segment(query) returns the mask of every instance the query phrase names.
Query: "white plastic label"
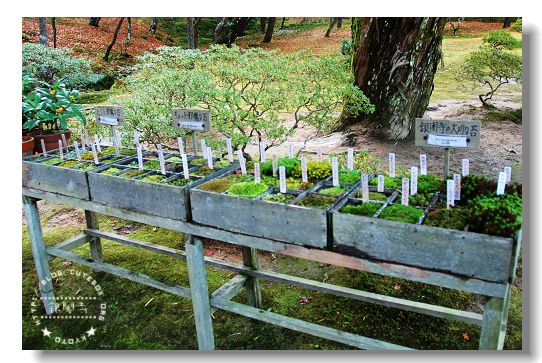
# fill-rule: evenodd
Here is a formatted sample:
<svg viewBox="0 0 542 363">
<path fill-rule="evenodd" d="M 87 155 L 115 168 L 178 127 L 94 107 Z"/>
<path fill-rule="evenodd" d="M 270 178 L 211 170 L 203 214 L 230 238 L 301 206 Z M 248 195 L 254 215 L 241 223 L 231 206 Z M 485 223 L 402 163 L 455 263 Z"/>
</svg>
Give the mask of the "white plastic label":
<svg viewBox="0 0 542 363">
<path fill-rule="evenodd" d="M 420 154 L 420 175 L 427 175 L 427 156 L 424 154 Z"/>
<path fill-rule="evenodd" d="M 317 161 L 322 161 L 322 151 L 320 147 L 318 147 L 317 150 Z"/>
<path fill-rule="evenodd" d="M 134 130 L 134 144 L 137 148 L 138 145 L 140 145 L 140 140 L 139 142 L 140 135 L 138 131 Z"/>
<path fill-rule="evenodd" d="M 506 167 L 504 167 L 504 171 L 506 174 L 506 182 L 507 184 L 511 182 L 511 178 L 512 168 L 508 166 Z"/>
<path fill-rule="evenodd" d="M 349 170 L 353 170 L 354 168 L 354 155 L 353 150 L 352 148 L 348 148 L 347 155 L 347 167 Z"/>
<path fill-rule="evenodd" d="M 470 170 L 469 159 L 462 159 L 462 176 L 464 177 L 469 175 Z"/>
<path fill-rule="evenodd" d="M 461 194 L 461 174 L 455 174 L 453 175 L 454 187 L 455 185 L 454 192 L 454 200 L 460 200 Z"/>
<path fill-rule="evenodd" d="M 85 142 L 84 141 L 84 137 L 81 137 L 81 150 L 82 152 L 86 152 Z"/>
<path fill-rule="evenodd" d="M 275 155 L 273 155 L 272 162 L 272 173 L 273 177 L 276 177 L 277 175 L 278 163 L 277 156 Z"/>
<path fill-rule="evenodd" d="M 418 173 L 418 168 L 414 166 L 412 167 L 411 168 L 410 191 L 410 195 L 416 195 L 417 193 Z"/>
<path fill-rule="evenodd" d="M 100 124 L 106 125 L 115 126 L 119 125 L 118 119 L 113 117 L 111 117 L 99 116 L 98 119 Z"/>
<path fill-rule="evenodd" d="M 427 144 L 432 145 L 446 147 L 460 147 L 467 148 L 467 136 L 445 135 L 439 135 L 429 134 L 427 140 Z"/>
<path fill-rule="evenodd" d="M 388 174 L 390 177 L 394 177 L 396 176 L 395 171 L 395 153 L 389 153 L 389 169 Z"/>
<path fill-rule="evenodd" d="M 237 150 L 238 158 L 239 161 L 242 174 L 245 175 L 247 174 L 246 165 L 242 150 Z"/>
<path fill-rule="evenodd" d="M 66 134 L 61 134 L 61 137 L 63 145 L 66 150 L 66 154 L 68 152 L 68 148 L 67 141 L 65 135 Z"/>
<path fill-rule="evenodd" d="M 293 158 L 294 156 L 294 149 L 293 144 L 289 144 L 288 152 L 288 156 L 289 158 Z"/>
<path fill-rule="evenodd" d="M 301 160 L 302 183 L 303 182 L 305 183 L 308 182 L 307 162 L 307 160 L 305 157 L 301 157 L 300 162 Z"/>
<path fill-rule="evenodd" d="M 448 210 L 451 206 L 454 206 L 455 194 L 455 185 L 454 180 L 447 180 L 447 206 Z"/>
<path fill-rule="evenodd" d="M 143 170 L 143 161 L 141 145 L 139 144 L 137 144 L 136 147 L 137 152 L 138 166 L 139 170 Z"/>
<path fill-rule="evenodd" d="M 115 149 L 115 152 L 116 156 L 120 156 L 120 150 L 119 152 L 120 144 L 120 135 L 118 130 L 116 129 L 114 129 L 114 137 L 113 141 Z"/>
<path fill-rule="evenodd" d="M 227 137 L 226 142 L 228 157 L 228 161 L 231 163 L 235 162 L 234 161 L 232 146 L 231 139 Z"/>
<path fill-rule="evenodd" d="M 206 144 L 205 139 L 202 138 L 200 141 L 201 145 L 202 153 L 202 157 L 205 158 L 206 158 L 207 152 L 207 148 Z"/>
<path fill-rule="evenodd" d="M 404 205 L 408 206 L 409 204 L 409 179 L 407 178 L 402 178 L 402 205 Z"/>
<path fill-rule="evenodd" d="M 333 157 L 332 160 L 332 171 L 333 185 L 334 187 L 339 186 L 339 181 L 338 162 L 337 157 Z"/>
<path fill-rule="evenodd" d="M 43 156 L 47 156 L 47 153 L 44 141 L 43 139 L 40 139 L 42 149 L 43 155 Z"/>
<path fill-rule="evenodd" d="M 369 200 L 369 194 L 368 175 L 366 174 L 361 174 L 362 188 L 362 198 L 363 202 L 368 202 Z"/>
<path fill-rule="evenodd" d="M 96 165 L 99 165 L 99 161 L 97 155 L 96 145 L 95 144 L 91 144 L 91 148 L 93 155 L 94 161 Z"/>
<path fill-rule="evenodd" d="M 64 153 L 63 149 L 62 142 L 61 140 L 58 140 L 59 153 L 61 160 L 64 160 Z"/>
<path fill-rule="evenodd" d="M 500 172 L 499 174 L 497 188 L 496 194 L 499 195 L 503 195 L 505 191 L 506 179 L 506 173 L 504 172 Z"/>
<path fill-rule="evenodd" d="M 280 166 L 279 169 L 279 179 L 280 193 L 286 193 L 286 179 L 285 166 Z"/>
<path fill-rule="evenodd" d="M 212 149 L 211 147 L 207 147 L 207 156 L 208 166 L 210 169 L 214 169 L 213 160 L 213 154 Z"/>
<path fill-rule="evenodd" d="M 177 137 L 177 140 L 179 152 L 180 155 L 186 154 L 185 153 L 184 143 L 182 137 Z"/>
<path fill-rule="evenodd" d="M 97 150 L 97 152 L 101 152 L 102 151 L 101 149 L 100 140 L 98 136 L 99 135 L 94 135 L 94 140 L 95 146 Z"/>
<path fill-rule="evenodd" d="M 81 158 L 79 147 L 77 141 L 74 141 L 74 146 L 77 159 L 78 160 L 79 160 L 80 162 Z"/>
<path fill-rule="evenodd" d="M 162 148 L 160 144 L 157 145 L 158 151 L 158 155 L 160 166 L 161 173 L 164 175 L 166 174 L 165 163 L 163 152 Z"/>
<path fill-rule="evenodd" d="M 262 162 L 262 163 L 266 161 L 265 153 L 265 149 L 266 145 L 264 142 L 260 142 L 259 145 L 260 162 Z"/>
<path fill-rule="evenodd" d="M 382 175 L 378 175 L 377 180 L 378 180 L 377 191 L 380 192 L 384 192 L 385 180 L 384 176 Z"/>
<path fill-rule="evenodd" d="M 255 163 L 254 166 L 254 182 L 256 183 L 260 183 L 261 181 L 260 164 L 261 163 Z"/>
<path fill-rule="evenodd" d="M 189 171 L 187 157 L 185 153 L 184 153 L 182 154 L 181 155 L 182 161 L 183 173 L 184 179 L 189 179 Z"/>
</svg>

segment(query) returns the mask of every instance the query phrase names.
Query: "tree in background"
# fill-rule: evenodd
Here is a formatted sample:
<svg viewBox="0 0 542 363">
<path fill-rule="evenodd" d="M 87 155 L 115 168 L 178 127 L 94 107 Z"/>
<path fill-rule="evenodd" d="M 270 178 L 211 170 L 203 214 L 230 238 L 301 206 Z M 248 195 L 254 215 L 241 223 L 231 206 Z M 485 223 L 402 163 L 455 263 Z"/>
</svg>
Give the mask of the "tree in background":
<svg viewBox="0 0 542 363">
<path fill-rule="evenodd" d="M 276 21 L 276 17 L 269 17 L 267 23 L 267 28 L 262 42 L 264 43 L 268 43 L 271 42 L 271 41 L 273 34 Z"/>
<path fill-rule="evenodd" d="M 188 48 L 191 49 L 197 49 L 198 47 L 198 42 L 199 26 L 201 19 L 201 17 L 188 17 L 187 20 L 188 43 Z"/>
<path fill-rule="evenodd" d="M 154 17 L 153 17 L 151 21 L 151 23 L 149 27 L 149 32 L 153 34 L 155 34 L 157 30 L 158 20 L 160 18 Z"/>
<path fill-rule="evenodd" d="M 131 17 L 127 17 L 127 41 L 128 43 L 131 42 L 132 34 L 132 28 Z"/>
<path fill-rule="evenodd" d="M 89 20 L 89 25 L 96 27 L 100 26 L 99 25 L 99 22 L 101 18 L 99 17 L 90 17 Z"/>
<path fill-rule="evenodd" d="M 214 36 L 214 44 L 224 44 L 228 46 L 228 47 L 232 45 L 236 38 L 244 33 L 250 22 L 250 18 L 246 17 L 237 17 L 231 18 L 227 17 L 223 17 L 217 25 L 215 29 Z"/>
<path fill-rule="evenodd" d="M 329 26 L 325 34 L 325 37 L 329 37 L 333 28 L 337 23 L 339 18 L 333 17 L 334 18 L 329 18 Z"/>
<path fill-rule="evenodd" d="M 514 18 L 510 17 L 505 17 L 504 20 L 503 24 L 503 28 L 508 28 L 510 27 L 512 22 Z"/>
<path fill-rule="evenodd" d="M 39 17 L 39 43 L 42 45 L 48 46 L 48 42 L 47 25 L 47 18 L 45 17 Z"/>
<path fill-rule="evenodd" d="M 463 18 L 449 18 L 448 21 L 452 29 L 454 37 L 456 35 L 459 30 L 462 23 Z"/>
<path fill-rule="evenodd" d="M 441 45 L 446 18 L 352 18 L 352 70 L 356 84 L 370 100 L 375 107 L 375 112 L 369 115 L 363 116 L 363 120 L 373 127 L 375 134 L 383 138 L 392 140 L 403 139 L 409 136 L 416 117 L 422 117 L 428 104 L 434 86 L 433 81 L 441 55 Z M 346 110 L 343 114 L 342 129 L 357 121 L 361 121 L 361 117 L 352 117 Z"/>
<path fill-rule="evenodd" d="M 113 36 L 112 41 L 107 48 L 107 49 L 103 58 L 105 61 L 109 61 L 109 55 L 112 49 L 116 42 L 118 34 L 122 25 L 124 18 L 125 17 L 121 17 L 118 23 Z"/>
<path fill-rule="evenodd" d="M 51 20 L 53 35 L 53 48 L 56 48 L 57 46 L 57 35 L 56 22 L 56 18 L 54 17 L 52 17 Z"/>
</svg>

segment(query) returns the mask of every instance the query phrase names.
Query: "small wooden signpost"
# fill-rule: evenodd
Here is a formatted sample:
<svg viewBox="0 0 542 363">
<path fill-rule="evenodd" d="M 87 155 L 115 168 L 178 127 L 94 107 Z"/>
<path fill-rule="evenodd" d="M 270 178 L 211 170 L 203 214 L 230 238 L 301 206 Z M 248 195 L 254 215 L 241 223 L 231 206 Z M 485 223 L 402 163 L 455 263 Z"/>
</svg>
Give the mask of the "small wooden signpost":
<svg viewBox="0 0 542 363">
<path fill-rule="evenodd" d="M 116 145 L 116 135 L 114 127 L 124 124 L 125 120 L 123 108 L 118 106 L 107 105 L 105 106 L 96 106 L 95 109 L 96 117 L 96 121 L 98 124 L 107 125 L 111 127 L 111 135 L 114 142 Z"/>
<path fill-rule="evenodd" d="M 191 109 L 177 108 L 172 110 L 172 115 L 173 119 L 172 126 L 181 129 L 186 129 L 192 131 L 192 141 L 194 149 L 194 156 L 197 152 L 196 131 L 205 132 L 210 131 L 210 110 Z M 202 155 L 205 157 L 205 154 Z"/>
<path fill-rule="evenodd" d="M 444 148 L 445 152 L 444 177 L 448 178 L 449 174 L 450 148 L 479 149 L 481 136 L 481 122 L 472 120 L 437 120 L 416 118 L 415 123 L 415 146 L 438 147 Z"/>
</svg>

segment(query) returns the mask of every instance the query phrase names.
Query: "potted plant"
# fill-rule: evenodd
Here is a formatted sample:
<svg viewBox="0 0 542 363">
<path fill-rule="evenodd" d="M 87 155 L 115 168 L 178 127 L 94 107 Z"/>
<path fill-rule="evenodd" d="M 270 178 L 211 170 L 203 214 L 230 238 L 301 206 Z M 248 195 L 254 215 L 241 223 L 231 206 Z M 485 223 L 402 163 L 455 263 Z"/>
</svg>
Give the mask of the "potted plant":
<svg viewBox="0 0 542 363">
<path fill-rule="evenodd" d="M 76 90 L 68 90 L 63 83 L 59 81 L 55 81 L 52 85 L 41 81 L 38 86 L 32 87 L 38 83 L 28 79 L 23 79 L 23 99 L 22 103 L 23 119 L 23 129 L 32 130 L 29 134 L 35 141 L 36 149 L 40 154 L 42 151 L 41 140 L 44 141 L 46 150 L 52 150 L 58 148 L 58 140 L 61 140 L 61 135 L 64 134 L 68 143 L 72 132 L 68 128 L 68 119 L 73 118 L 78 120 L 84 125 L 86 120 L 82 112 L 81 106 L 75 103 L 80 93 Z"/>
</svg>

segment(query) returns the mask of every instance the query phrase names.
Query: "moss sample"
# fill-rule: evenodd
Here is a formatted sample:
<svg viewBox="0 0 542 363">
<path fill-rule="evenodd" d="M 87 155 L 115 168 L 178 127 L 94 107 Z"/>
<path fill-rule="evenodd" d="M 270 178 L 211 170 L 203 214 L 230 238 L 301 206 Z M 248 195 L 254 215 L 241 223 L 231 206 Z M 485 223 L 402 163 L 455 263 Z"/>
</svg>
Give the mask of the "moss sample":
<svg viewBox="0 0 542 363">
<path fill-rule="evenodd" d="M 107 169 L 106 169 L 100 172 L 100 174 L 114 174 L 119 172 L 123 170 L 122 169 L 114 167 L 112 167 Z"/>
<path fill-rule="evenodd" d="M 122 156 L 130 156 L 135 155 L 137 154 L 137 150 L 129 149 L 124 149 L 119 151 Z"/>
<path fill-rule="evenodd" d="M 398 177 L 393 178 L 388 176 L 384 176 L 384 187 L 387 188 L 393 189 L 397 189 L 402 187 L 402 178 Z M 371 180 L 369 184 L 372 185 L 378 185 L 378 178 L 376 177 Z"/>
<path fill-rule="evenodd" d="M 160 168 L 160 164 L 159 160 L 150 160 L 152 161 L 148 161 L 143 164 L 144 168 L 154 170 L 159 170 Z M 138 165 L 136 160 L 136 166 Z"/>
<path fill-rule="evenodd" d="M 108 147 L 99 152 L 100 156 L 104 156 L 109 155 L 115 153 L 115 148 L 113 147 Z"/>
<path fill-rule="evenodd" d="M 165 184 L 181 187 L 189 184 L 194 180 L 189 179 L 179 178 L 165 182 Z"/>
<path fill-rule="evenodd" d="M 199 176 L 206 176 L 211 174 L 217 170 L 211 169 L 210 168 L 206 166 L 201 166 L 203 167 L 198 168 L 198 170 L 194 171 L 193 174 Z"/>
<path fill-rule="evenodd" d="M 156 174 L 154 175 L 149 175 L 144 177 L 138 180 L 140 180 L 150 182 L 155 182 L 157 183 L 167 179 L 166 176 Z"/>
<path fill-rule="evenodd" d="M 310 194 L 299 202 L 298 205 L 308 207 L 320 209 L 325 209 L 335 202 L 336 198 L 329 196 L 322 196 L 318 195 Z"/>
<path fill-rule="evenodd" d="M 69 168 L 70 168 L 81 163 L 80 161 L 76 160 L 67 160 L 57 165 L 58 167 Z"/>
<path fill-rule="evenodd" d="M 332 174 L 332 170 L 331 163 L 327 161 L 317 162 L 319 161 L 307 161 L 307 172 L 309 180 L 320 180 L 326 178 Z M 292 172 L 292 176 L 297 178 L 301 178 L 301 165 L 299 164 L 294 167 Z"/>
<path fill-rule="evenodd" d="M 339 179 L 340 183 L 353 184 L 357 183 L 361 178 L 360 172 L 356 170 L 340 169 L 339 172 Z"/>
<path fill-rule="evenodd" d="M 91 163 L 82 163 L 75 167 L 74 169 L 82 171 L 88 171 L 93 169 L 97 167 L 95 164 Z"/>
<path fill-rule="evenodd" d="M 242 182 L 249 181 L 253 178 L 249 175 L 239 174 L 231 174 L 226 177 L 229 180 L 236 182 Z"/>
<path fill-rule="evenodd" d="M 123 178 L 132 178 L 143 174 L 147 172 L 148 171 L 136 169 L 132 169 L 121 174 L 119 176 Z"/>
<path fill-rule="evenodd" d="M 418 175 L 417 189 L 418 193 L 423 193 L 421 194 L 429 193 L 433 193 L 442 189 L 443 189 L 443 182 L 440 178 L 436 176 L 431 174 L 425 175 Z"/>
<path fill-rule="evenodd" d="M 60 157 L 56 157 L 45 161 L 42 161 L 41 164 L 48 165 L 50 165 L 58 163 L 63 161 Z"/>
<path fill-rule="evenodd" d="M 408 223 L 416 223 L 423 214 L 423 210 L 410 206 L 408 206 L 397 204 L 387 206 L 381 213 L 379 217 L 382 219 L 389 220 L 400 221 Z"/>
<path fill-rule="evenodd" d="M 277 160 L 277 171 L 279 166 L 285 166 L 285 173 L 287 177 L 291 176 L 294 169 L 297 165 L 300 165 L 300 159 L 284 157 Z M 261 164 L 260 169 L 262 175 L 272 175 L 273 170 L 273 166 L 272 159 Z"/>
<path fill-rule="evenodd" d="M 481 176 L 474 175 L 470 175 L 462 178 L 461 183 L 461 203 L 464 204 L 464 201 L 484 195 L 490 195 L 494 196 L 497 188 L 497 181 Z M 522 184 L 510 183 L 505 186 L 505 194 L 516 194 L 521 197 L 522 195 Z"/>
<path fill-rule="evenodd" d="M 229 195 L 244 197 L 253 198 L 267 191 L 268 187 L 265 183 L 245 182 L 240 182 L 242 183 L 237 183 L 230 186 L 227 191 Z"/>
<path fill-rule="evenodd" d="M 338 196 L 343 194 L 346 190 L 345 188 L 338 186 L 336 187 L 325 188 L 318 191 L 318 193 L 327 195 Z"/>
<path fill-rule="evenodd" d="M 227 160 L 218 160 L 214 165 L 218 168 L 224 168 L 229 166 L 232 164 Z"/>
<path fill-rule="evenodd" d="M 110 164 L 119 160 L 123 158 L 121 157 L 114 157 L 112 158 L 111 158 L 101 161 L 101 163 L 106 164 Z"/>
<path fill-rule="evenodd" d="M 203 158 L 196 158 L 188 162 L 191 164 L 196 165 L 203 165 L 207 163 L 207 160 Z"/>
<path fill-rule="evenodd" d="M 182 163 L 182 159 L 181 157 L 173 156 L 168 158 L 167 157 L 166 162 L 177 163 Z"/>
<path fill-rule="evenodd" d="M 378 210 L 382 205 L 383 204 L 375 203 L 364 203 L 360 205 L 347 205 L 343 207 L 339 212 L 359 215 L 372 217 Z"/>
<path fill-rule="evenodd" d="M 238 182 L 229 178 L 231 177 L 226 177 L 220 179 L 212 180 L 200 186 L 198 189 L 212 192 L 221 193 L 226 192 L 229 188 L 229 187 L 234 184 Z"/>
<path fill-rule="evenodd" d="M 295 196 L 290 194 L 270 194 L 261 199 L 263 200 L 278 203 L 288 204 L 289 203 L 295 199 Z"/>
<path fill-rule="evenodd" d="M 376 192 L 369 192 L 369 198 L 370 200 L 379 201 L 387 201 L 389 197 L 386 195 L 382 193 Z M 361 197 L 361 191 L 357 194 Z"/>
<path fill-rule="evenodd" d="M 467 217 L 465 209 L 460 207 L 454 207 L 456 208 L 444 209 L 440 209 L 434 210 L 429 212 L 424 221 L 425 225 L 444 228 L 460 230 L 464 230 L 467 223 L 466 218 Z"/>
<path fill-rule="evenodd" d="M 522 220 L 522 198 L 516 193 L 512 194 L 506 194 L 498 196 L 479 196 L 473 200 L 467 201 L 467 220 L 471 231 L 506 237 L 514 237 L 515 233 L 521 228 Z"/>
<path fill-rule="evenodd" d="M 409 196 L 409 205 L 423 207 L 427 207 L 432 198 L 433 194 L 427 194 L 419 193 L 413 196 Z"/>
</svg>

